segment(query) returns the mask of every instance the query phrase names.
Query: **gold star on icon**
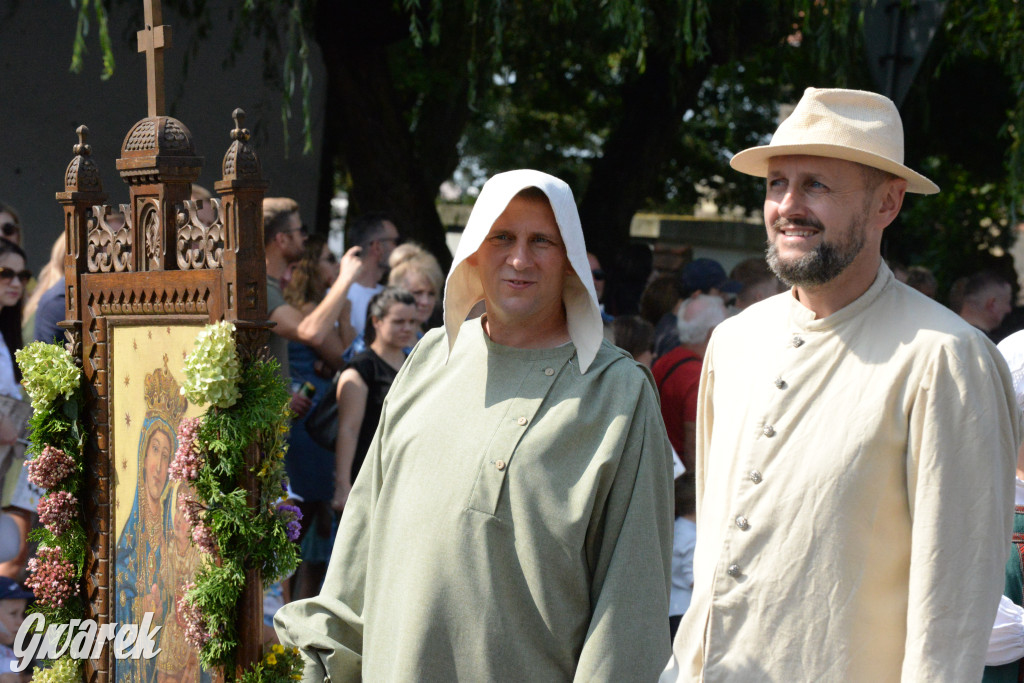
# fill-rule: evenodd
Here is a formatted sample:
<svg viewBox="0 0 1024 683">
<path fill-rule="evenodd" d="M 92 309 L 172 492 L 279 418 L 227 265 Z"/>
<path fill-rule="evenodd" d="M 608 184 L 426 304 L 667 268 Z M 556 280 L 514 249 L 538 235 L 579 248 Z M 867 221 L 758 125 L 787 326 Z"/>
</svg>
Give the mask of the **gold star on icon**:
<svg viewBox="0 0 1024 683">
<path fill-rule="evenodd" d="M 132 343 L 133 349 L 133 350 L 137 350 L 138 349 L 137 342 L 133 337 Z"/>
<path fill-rule="evenodd" d="M 148 338 L 151 340 L 152 338 L 152 330 L 148 330 L 147 333 Z"/>
<path fill-rule="evenodd" d="M 131 419 L 130 414 L 126 412 L 124 418 L 125 416 L 125 420 L 126 426 L 130 428 L 131 424 Z"/>
<path fill-rule="evenodd" d="M 126 374 L 124 378 L 124 383 L 125 387 L 129 386 L 130 382 L 130 378 L 129 375 Z"/>
<path fill-rule="evenodd" d="M 126 458 L 123 458 L 121 463 L 122 467 L 122 469 L 126 471 L 128 467 L 128 462 Z"/>
<path fill-rule="evenodd" d="M 167 326 L 166 331 L 169 336 L 172 332 L 171 328 L 169 327 L 168 328 Z"/>
</svg>

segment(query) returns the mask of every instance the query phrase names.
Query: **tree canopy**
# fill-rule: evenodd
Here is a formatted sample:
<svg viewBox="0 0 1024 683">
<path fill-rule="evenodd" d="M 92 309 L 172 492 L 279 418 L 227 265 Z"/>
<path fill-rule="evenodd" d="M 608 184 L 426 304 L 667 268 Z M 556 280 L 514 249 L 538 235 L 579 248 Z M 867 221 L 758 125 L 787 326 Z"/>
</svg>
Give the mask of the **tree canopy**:
<svg viewBox="0 0 1024 683">
<path fill-rule="evenodd" d="M 318 44 L 326 71 L 325 159 L 320 224 L 336 184 L 349 191 L 352 211 L 389 210 L 405 234 L 447 260 L 442 228 L 435 207 L 439 185 L 454 177 L 471 186 L 494 172 L 515 167 L 538 167 L 565 178 L 576 191 L 588 243 L 607 264 L 628 241 L 629 219 L 639 209 L 688 212 L 699 194 L 711 193 L 720 206 L 758 210 L 764 184 L 730 171 L 727 159 L 739 149 L 764 142 L 775 127 L 779 104 L 795 102 L 806 85 L 879 89 L 871 80 L 864 45 L 864 14 L 872 0 L 607 0 L 599 4 L 572 0 L 503 0 L 393 0 L 389 2 L 246 0 L 237 11 L 236 47 L 246 41 L 262 41 L 267 75 L 278 80 L 287 96 L 284 107 L 310 115 L 301 93 L 309 87 L 309 43 Z M 940 200 L 910 201 L 887 242 L 887 257 L 932 266 L 945 283 L 965 270 L 978 268 L 1013 239 L 1024 182 L 1019 130 L 1024 126 L 1024 34 L 1020 10 L 1014 0 L 948 0 L 932 45 L 903 106 L 908 164 L 934 177 L 944 189 Z M 201 40 L 213 0 L 166 0 L 165 5 L 193 24 L 195 40 Z M 133 0 L 80 0 L 83 17 L 133 5 Z"/>
</svg>

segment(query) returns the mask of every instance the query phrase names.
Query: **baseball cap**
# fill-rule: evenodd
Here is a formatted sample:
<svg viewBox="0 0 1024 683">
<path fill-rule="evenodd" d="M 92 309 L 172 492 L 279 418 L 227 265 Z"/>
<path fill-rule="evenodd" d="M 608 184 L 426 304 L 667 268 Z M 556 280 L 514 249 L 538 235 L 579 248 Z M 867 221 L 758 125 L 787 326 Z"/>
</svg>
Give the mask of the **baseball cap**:
<svg viewBox="0 0 1024 683">
<path fill-rule="evenodd" d="M 8 577 L 0 576 L 0 600 L 7 599 L 25 599 L 31 600 L 35 597 L 32 592 L 22 587 L 19 583 Z"/>
<path fill-rule="evenodd" d="M 684 296 L 699 290 L 706 293 L 713 288 L 726 293 L 739 293 L 742 289 L 742 283 L 728 278 L 721 264 L 711 258 L 698 258 L 685 265 L 681 272 L 680 280 L 684 290 Z"/>
</svg>

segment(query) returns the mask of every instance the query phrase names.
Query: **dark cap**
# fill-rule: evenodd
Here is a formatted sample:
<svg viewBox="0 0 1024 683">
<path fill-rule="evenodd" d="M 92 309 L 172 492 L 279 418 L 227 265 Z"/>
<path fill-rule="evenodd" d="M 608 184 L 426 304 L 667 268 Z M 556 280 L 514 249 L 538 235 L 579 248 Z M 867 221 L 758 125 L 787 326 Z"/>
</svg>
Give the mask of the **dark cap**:
<svg viewBox="0 0 1024 683">
<path fill-rule="evenodd" d="M 724 269 L 717 261 L 707 258 L 696 258 L 681 269 L 680 281 L 684 290 L 684 296 L 688 296 L 697 290 L 707 293 L 713 288 L 726 293 L 737 293 L 742 290 L 742 283 L 728 279 Z"/>
<path fill-rule="evenodd" d="M 35 597 L 32 592 L 24 588 L 17 582 L 7 577 L 0 576 L 0 600 L 7 599 L 25 599 L 31 600 Z"/>
</svg>

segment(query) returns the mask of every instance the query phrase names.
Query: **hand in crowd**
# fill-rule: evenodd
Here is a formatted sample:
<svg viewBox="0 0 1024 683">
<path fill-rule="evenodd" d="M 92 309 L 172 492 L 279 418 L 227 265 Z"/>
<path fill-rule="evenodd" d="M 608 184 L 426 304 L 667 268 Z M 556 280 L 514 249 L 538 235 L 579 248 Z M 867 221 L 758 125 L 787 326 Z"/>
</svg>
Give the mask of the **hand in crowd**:
<svg viewBox="0 0 1024 683">
<path fill-rule="evenodd" d="M 297 418 L 301 418 L 304 417 L 311 407 L 312 403 L 311 399 L 299 392 L 294 392 L 291 397 L 290 408 Z"/>
<path fill-rule="evenodd" d="M 363 248 L 356 246 L 347 250 L 341 259 L 339 276 L 334 283 L 337 285 L 346 287 L 360 275 L 364 266 L 364 262 L 361 253 Z M 340 285 L 337 283 L 344 283 Z"/>
<path fill-rule="evenodd" d="M 0 445 L 10 445 L 16 443 L 18 436 L 18 431 L 12 422 L 6 418 L 0 418 Z"/>
<path fill-rule="evenodd" d="M 337 481 L 336 483 L 335 494 L 332 500 L 331 505 L 332 509 L 338 513 L 342 513 L 347 502 L 351 489 L 351 482 Z"/>
</svg>

